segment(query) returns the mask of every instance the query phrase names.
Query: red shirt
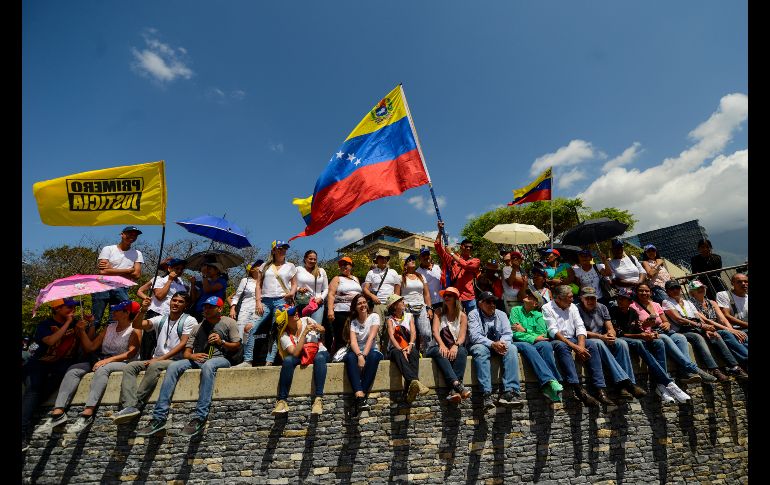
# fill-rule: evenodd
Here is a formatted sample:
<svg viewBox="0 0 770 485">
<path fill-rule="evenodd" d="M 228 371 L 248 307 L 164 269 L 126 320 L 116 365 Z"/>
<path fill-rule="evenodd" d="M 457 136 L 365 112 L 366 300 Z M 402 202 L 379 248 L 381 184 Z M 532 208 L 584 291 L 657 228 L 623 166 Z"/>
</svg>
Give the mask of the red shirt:
<svg viewBox="0 0 770 485">
<path fill-rule="evenodd" d="M 446 282 L 446 268 L 450 268 L 450 278 L 452 282 L 452 286 L 460 290 L 460 301 L 469 301 L 475 299 L 475 294 L 473 286 L 473 280 L 478 274 L 481 263 L 478 258 L 472 258 L 466 261 L 461 258 L 456 261 L 451 254 L 447 252 L 439 240 L 434 243 L 438 256 L 443 260 L 442 271 L 442 279 Z"/>
</svg>

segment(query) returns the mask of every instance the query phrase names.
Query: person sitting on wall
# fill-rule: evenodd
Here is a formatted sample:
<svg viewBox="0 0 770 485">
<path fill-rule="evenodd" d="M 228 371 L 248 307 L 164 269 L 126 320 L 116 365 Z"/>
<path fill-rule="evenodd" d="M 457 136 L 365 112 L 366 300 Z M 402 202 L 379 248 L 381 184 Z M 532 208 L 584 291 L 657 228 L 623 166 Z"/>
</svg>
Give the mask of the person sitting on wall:
<svg viewBox="0 0 770 485">
<path fill-rule="evenodd" d="M 612 282 L 614 286 L 634 288 L 639 284 L 645 281 L 646 277 L 646 272 L 636 257 L 632 255 L 627 255 L 624 250 L 624 246 L 622 241 L 614 238 L 611 243 L 611 249 L 610 258 L 607 258 L 602 254 L 604 264 L 608 268 L 610 268 L 613 274 Z"/>
<path fill-rule="evenodd" d="M 198 401 L 193 417 L 181 430 L 182 435 L 191 437 L 202 433 L 209 413 L 217 370 L 230 367 L 241 347 L 240 335 L 236 321 L 221 314 L 224 300 L 213 295 L 203 302 L 203 321 L 194 327 L 186 344 L 183 359 L 174 362 L 167 369 L 150 423 L 137 431 L 137 436 L 150 436 L 165 430 L 172 397 L 179 378 L 187 369 L 201 369 Z"/>
<path fill-rule="evenodd" d="M 630 358 L 628 345 L 625 341 L 617 339 L 608 308 L 597 300 L 594 287 L 583 287 L 581 291 L 580 304 L 578 308 L 581 317 L 586 328 L 588 341 L 594 340 L 605 367 L 609 370 L 612 381 L 620 389 L 619 394 L 621 398 L 626 399 L 633 397 L 640 398 L 645 396 L 646 392 L 637 385 Z"/>
<path fill-rule="evenodd" d="M 608 405 L 614 405 L 613 401 L 608 398 L 605 391 L 606 386 L 602 369 L 601 357 L 596 342 L 586 339 L 587 332 L 576 305 L 572 303 L 572 289 L 566 285 L 559 285 L 554 290 L 554 299 L 543 306 L 542 312 L 548 328 L 548 333 L 551 338 L 555 356 L 574 394 L 586 406 L 598 406 L 602 403 Z M 591 396 L 580 383 L 572 355 L 573 350 L 577 359 L 587 364 L 590 374 L 590 380 L 597 397 Z"/>
<path fill-rule="evenodd" d="M 166 369 L 173 363 L 182 358 L 183 352 L 192 330 L 197 323 L 193 317 L 184 313 L 184 309 L 188 306 L 190 300 L 187 291 L 177 291 L 171 299 L 168 314 L 155 316 L 144 320 L 151 303 L 149 298 L 144 300 L 140 310 L 132 322 L 133 328 L 157 334 L 156 345 L 151 359 L 131 362 L 123 369 L 120 400 L 121 410 L 113 416 L 113 423 L 118 424 L 127 423 L 139 416 L 156 386 L 162 371 Z M 144 371 L 144 376 L 137 390 L 137 378 L 140 371 Z"/>
<path fill-rule="evenodd" d="M 468 322 L 471 346 L 470 350 L 483 396 L 484 408 L 488 410 L 496 408 L 492 396 L 491 370 L 490 359 L 494 357 L 501 359 L 502 378 L 502 389 L 497 401 L 501 405 L 509 407 L 521 407 L 523 403 L 520 397 L 518 354 L 517 348 L 512 342 L 512 332 L 510 324 L 504 313 L 496 308 L 494 294 L 484 291 L 479 297 L 478 303 L 479 308 L 470 311 L 468 315 Z"/>
<path fill-rule="evenodd" d="M 362 411 L 368 409 L 367 395 L 373 385 L 379 363 L 383 358 L 383 354 L 379 351 L 378 336 L 380 323 L 379 316 L 375 313 L 370 314 L 366 297 L 362 294 L 356 294 L 350 302 L 350 314 L 343 328 L 343 334 L 349 346 L 343 358 L 348 378 L 354 391 L 355 401 L 352 411 L 352 415 L 357 415 Z"/>
<path fill-rule="evenodd" d="M 734 329 L 740 330 L 747 334 L 749 322 L 748 311 L 749 307 L 748 302 L 748 276 L 743 273 L 735 273 L 731 279 L 732 289 L 718 292 L 716 296 L 717 303 L 728 321 Z"/>
<path fill-rule="evenodd" d="M 326 348 L 322 342 L 325 330 L 323 326 L 308 316 L 300 317 L 299 306 L 287 306 L 276 310 L 276 322 L 279 337 L 278 350 L 283 360 L 279 380 L 277 402 L 272 414 L 276 415 L 288 413 L 289 407 L 287 401 L 296 366 L 313 364 L 313 376 L 315 387 L 315 395 L 312 403 L 311 414 L 320 415 L 323 411 L 323 395 L 328 363 L 331 358 Z"/>
<path fill-rule="evenodd" d="M 459 299 L 460 291 L 453 287 L 449 287 L 439 293 L 443 301 L 443 309 L 434 315 L 432 329 L 434 337 L 426 353 L 426 357 L 432 357 L 442 372 L 445 380 L 451 389 L 446 399 L 455 404 L 470 397 L 471 391 L 463 385 L 463 381 L 467 360 L 467 353 L 466 344 L 468 333 L 467 315 L 463 312 Z"/>
<path fill-rule="evenodd" d="M 406 398 L 407 403 L 413 402 L 417 395 L 429 393 L 429 389 L 419 381 L 419 367 L 420 355 L 416 343 L 416 336 L 417 332 L 414 314 L 405 311 L 404 298 L 396 294 L 391 294 L 387 301 L 387 310 L 389 314 L 387 318 L 388 346 L 389 359 L 396 364 L 405 380 Z"/>
</svg>

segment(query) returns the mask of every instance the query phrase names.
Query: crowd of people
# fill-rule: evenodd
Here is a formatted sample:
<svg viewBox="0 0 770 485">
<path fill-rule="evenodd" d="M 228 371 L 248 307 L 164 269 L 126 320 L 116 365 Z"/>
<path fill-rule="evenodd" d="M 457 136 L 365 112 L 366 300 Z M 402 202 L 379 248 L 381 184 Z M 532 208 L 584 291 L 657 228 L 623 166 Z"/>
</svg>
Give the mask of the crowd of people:
<svg viewBox="0 0 770 485">
<path fill-rule="evenodd" d="M 434 359 L 449 390 L 446 400 L 457 405 L 473 394 L 465 378 L 467 355 L 471 355 L 484 408 L 521 407 L 519 360 L 523 356 L 534 370 L 541 393 L 551 402 L 561 402 L 565 386 L 583 406 L 600 406 L 645 396 L 649 392 L 637 384 L 630 354 L 637 354 L 647 365 L 651 387 L 664 403 L 684 403 L 692 398 L 677 384 L 748 379 L 748 275 L 735 273 L 731 288 L 708 294 L 707 285 L 697 279 L 684 283 L 672 278 L 653 244 L 645 247 L 641 258 L 626 254 L 622 241 L 612 240 L 610 255 L 581 250 L 574 265 L 562 260 L 559 249 L 550 249 L 528 271 L 524 269 L 522 252 L 504 251 L 502 269 L 494 259 L 483 263 L 473 256 L 473 243 L 466 238 L 455 253 L 441 243 L 442 222 L 434 244 L 439 263 L 433 261 L 430 247 L 404 258 L 401 275 L 391 267 L 388 252 L 375 253 L 374 264 L 362 283 L 353 273 L 353 259 L 339 258 L 339 274 L 329 280 L 314 250 L 305 252 L 301 266 L 286 260 L 289 243 L 273 240 L 268 260 L 253 262 L 229 299 L 229 316 L 222 315 L 227 287 L 226 269 L 215 259 L 200 266 L 201 279 L 183 277 L 188 262 L 174 257 L 163 264 L 167 274 L 138 289 L 142 302 L 131 301 L 124 288 L 93 294 L 93 314 L 76 319 L 77 300 L 63 299 L 48 302 L 52 315 L 37 325 L 34 353 L 23 346 L 24 391 L 22 409 L 23 450 L 27 448 L 33 414 L 41 399 L 58 387 L 54 409 L 33 432 L 43 434 L 62 429 L 68 420 L 67 410 L 84 375 L 94 372 L 84 409 L 65 431 L 77 434 L 91 426 L 111 372 L 122 371 L 120 410 L 112 416 L 115 424 L 127 423 L 140 417 L 164 370 L 159 396 L 148 424 L 136 432 L 147 437 L 166 429 L 172 397 L 180 375 L 189 369 L 201 369 L 198 403 L 181 433 L 190 437 L 202 433 L 209 412 L 218 368 L 281 365 L 274 415 L 289 413 L 288 396 L 296 366 L 313 365 L 314 391 L 311 414 L 323 414 L 323 395 L 328 363 L 342 362 L 355 395 L 352 416 L 368 408 L 368 397 L 382 359 L 392 360 L 404 378 L 404 400 L 409 403 L 430 391 L 419 378 L 420 356 Z M 98 273 L 138 279 L 143 261 L 141 252 L 131 247 L 142 231 L 131 225 L 122 230 L 120 243 L 103 248 L 97 262 Z M 270 335 L 264 361 L 258 360 L 254 345 L 259 335 Z M 492 383 L 491 360 L 500 360 L 500 385 L 496 397 Z M 701 260 L 710 254 L 711 243 L 705 239 L 699 245 Z M 581 383 L 576 361 L 586 368 L 586 382 Z M 109 323 L 102 328 L 101 319 L 109 305 Z M 668 358 L 677 364 L 675 374 L 668 371 Z M 703 368 L 690 358 L 690 344 Z"/>
</svg>

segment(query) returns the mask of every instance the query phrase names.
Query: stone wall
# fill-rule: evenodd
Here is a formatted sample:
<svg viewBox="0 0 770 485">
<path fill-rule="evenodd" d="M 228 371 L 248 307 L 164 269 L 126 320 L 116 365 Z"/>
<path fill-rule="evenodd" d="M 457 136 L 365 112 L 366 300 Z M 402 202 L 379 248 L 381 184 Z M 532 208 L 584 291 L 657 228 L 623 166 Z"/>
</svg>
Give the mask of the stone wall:
<svg viewBox="0 0 770 485">
<path fill-rule="evenodd" d="M 276 483 L 513 483 L 518 482 L 567 483 L 659 483 L 678 482 L 747 483 L 747 389 L 733 382 L 716 385 L 690 385 L 685 389 L 694 398 L 687 404 L 662 406 L 655 394 L 610 408 L 584 408 L 565 391 L 565 403 L 549 404 L 539 391 L 528 365 L 522 369 L 522 392 L 526 404 L 519 410 L 498 409 L 484 415 L 478 395 L 458 407 L 447 403 L 441 377 L 429 359 L 421 359 L 421 377 L 432 391 L 408 406 L 403 402 L 398 370 L 383 360 L 370 399 L 373 408 L 356 418 L 345 417 L 352 403 L 342 364 L 330 364 L 323 415 L 310 418 L 311 369 L 296 369 L 288 417 L 272 417 L 279 368 L 221 369 L 205 434 L 189 440 L 179 434 L 195 405 L 199 371 L 188 371 L 179 381 L 168 432 L 149 438 L 136 437 L 134 431 L 150 420 L 146 411 L 138 422 L 116 427 L 109 418 L 116 409 L 121 374 L 113 375 L 94 424 L 80 436 L 56 433 L 48 437 L 34 437 L 23 459 L 23 483 Z M 68 413 L 72 420 L 81 409 L 90 379 L 86 376 Z M 470 358 L 465 382 L 472 380 Z M 646 375 L 640 375 L 640 385 L 647 386 Z"/>
</svg>

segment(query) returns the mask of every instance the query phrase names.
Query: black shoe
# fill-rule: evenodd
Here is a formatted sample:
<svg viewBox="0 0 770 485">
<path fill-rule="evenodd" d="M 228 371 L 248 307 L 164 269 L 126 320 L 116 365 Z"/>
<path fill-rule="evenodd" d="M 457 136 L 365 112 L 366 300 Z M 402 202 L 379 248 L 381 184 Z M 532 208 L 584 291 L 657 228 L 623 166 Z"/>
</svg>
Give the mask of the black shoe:
<svg viewBox="0 0 770 485">
<path fill-rule="evenodd" d="M 484 393 L 483 398 L 483 406 L 486 411 L 491 410 L 496 408 L 496 406 L 494 403 L 491 393 Z"/>
<path fill-rule="evenodd" d="M 519 407 L 523 405 L 523 403 L 520 398 L 519 394 L 512 391 L 505 391 L 498 399 L 498 403 L 503 405 L 507 407 Z"/>
<path fill-rule="evenodd" d="M 183 427 L 181 434 L 185 436 L 192 437 L 202 433 L 204 426 L 206 421 L 202 419 L 196 417 L 189 421 L 188 424 Z"/>
<path fill-rule="evenodd" d="M 600 388 L 596 390 L 594 397 L 599 402 L 608 406 L 616 406 L 616 403 L 608 397 L 604 388 Z"/>
<path fill-rule="evenodd" d="M 713 368 L 715 369 L 709 369 L 708 372 L 720 382 L 722 382 L 729 381 L 729 377 L 723 373 L 717 368 Z"/>
<path fill-rule="evenodd" d="M 732 369 L 728 368 L 725 369 L 725 373 L 734 377 L 739 381 L 746 381 L 750 378 L 748 375 L 741 367 L 737 366 Z"/>
<path fill-rule="evenodd" d="M 167 420 L 161 420 L 153 418 L 148 425 L 144 427 L 137 430 L 137 436 L 150 436 L 160 432 L 167 429 Z"/>
<path fill-rule="evenodd" d="M 618 396 L 617 398 L 618 400 L 627 401 L 633 400 L 633 395 L 625 388 L 620 388 L 618 392 Z"/>
<path fill-rule="evenodd" d="M 703 379 L 699 373 L 692 373 L 686 372 L 679 376 L 680 383 L 687 384 L 698 383 L 702 381 Z M 717 380 L 711 376 L 707 374 L 712 382 Z"/>
<path fill-rule="evenodd" d="M 369 404 L 367 396 L 363 396 L 363 397 L 356 398 L 358 401 L 358 406 L 359 412 L 362 411 L 366 411 L 370 410 L 370 404 Z"/>
<path fill-rule="evenodd" d="M 596 407 L 600 406 L 600 402 L 593 397 L 586 391 L 584 387 L 579 384 L 572 384 L 573 393 L 576 398 L 584 405 L 592 407 Z"/>
</svg>

